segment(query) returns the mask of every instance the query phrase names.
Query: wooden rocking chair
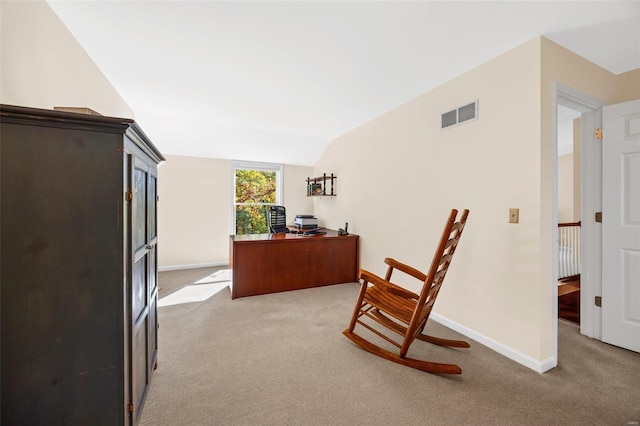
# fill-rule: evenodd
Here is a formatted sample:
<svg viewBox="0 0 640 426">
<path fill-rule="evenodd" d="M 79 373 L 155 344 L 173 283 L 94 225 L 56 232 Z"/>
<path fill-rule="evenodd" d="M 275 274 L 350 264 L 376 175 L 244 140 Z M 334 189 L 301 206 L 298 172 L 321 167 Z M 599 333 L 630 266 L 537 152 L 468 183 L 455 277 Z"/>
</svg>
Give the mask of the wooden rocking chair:
<svg viewBox="0 0 640 426">
<path fill-rule="evenodd" d="M 416 338 L 437 345 L 461 348 L 470 348 L 469 344 L 464 341 L 443 339 L 422 334 L 449 266 L 466 222 L 469 211 L 465 209 L 456 222 L 458 211 L 453 208 L 446 224 L 438 247 L 434 255 L 430 269 L 427 275 L 409 266 L 390 258 L 384 259 L 388 267 L 385 280 L 365 270 L 360 270 L 361 288 L 349 327 L 343 333 L 351 340 L 365 350 L 381 357 L 403 365 L 433 373 L 446 374 L 461 374 L 461 370 L 457 365 L 436 363 L 406 357 L 410 346 Z M 390 282 L 394 268 L 423 282 L 423 286 L 419 295 Z M 353 332 L 357 323 L 400 349 L 398 353 L 387 351 Z M 392 339 L 365 321 L 366 317 L 403 336 L 401 344 Z"/>
</svg>

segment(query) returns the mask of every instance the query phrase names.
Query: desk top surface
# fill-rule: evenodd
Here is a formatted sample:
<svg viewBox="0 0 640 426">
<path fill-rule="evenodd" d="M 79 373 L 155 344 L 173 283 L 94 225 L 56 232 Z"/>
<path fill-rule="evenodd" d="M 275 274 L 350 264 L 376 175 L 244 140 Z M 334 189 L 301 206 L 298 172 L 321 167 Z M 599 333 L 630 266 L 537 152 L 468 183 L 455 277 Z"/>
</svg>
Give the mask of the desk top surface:
<svg viewBox="0 0 640 426">
<path fill-rule="evenodd" d="M 254 234 L 230 235 L 230 237 L 234 242 L 257 241 L 280 240 L 280 241 L 289 240 L 304 240 L 322 238 L 349 238 L 358 237 L 354 234 L 349 234 L 345 236 L 340 236 L 336 230 L 327 229 L 323 229 L 326 234 L 309 235 L 299 234 L 294 232 L 290 233 L 268 234 Z"/>
</svg>

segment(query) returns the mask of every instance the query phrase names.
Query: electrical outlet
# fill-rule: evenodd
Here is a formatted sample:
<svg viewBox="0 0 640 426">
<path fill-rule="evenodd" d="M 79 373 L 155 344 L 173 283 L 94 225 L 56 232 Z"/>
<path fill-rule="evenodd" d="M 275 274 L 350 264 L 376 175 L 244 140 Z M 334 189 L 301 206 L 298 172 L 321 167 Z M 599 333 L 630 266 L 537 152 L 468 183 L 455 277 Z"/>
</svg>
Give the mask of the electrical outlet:
<svg viewBox="0 0 640 426">
<path fill-rule="evenodd" d="M 517 208 L 510 208 L 509 211 L 509 223 L 519 223 L 519 209 Z"/>
</svg>

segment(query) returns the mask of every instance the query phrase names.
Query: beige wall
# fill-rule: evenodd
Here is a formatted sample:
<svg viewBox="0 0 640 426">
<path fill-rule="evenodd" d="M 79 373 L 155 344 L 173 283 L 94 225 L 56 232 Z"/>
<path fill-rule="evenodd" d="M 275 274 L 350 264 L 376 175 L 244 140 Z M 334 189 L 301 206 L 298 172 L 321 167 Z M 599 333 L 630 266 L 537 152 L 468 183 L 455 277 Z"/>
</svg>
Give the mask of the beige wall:
<svg viewBox="0 0 640 426">
<path fill-rule="evenodd" d="M 581 220 L 581 122 L 581 118 L 573 119 L 572 127 L 573 129 L 573 152 L 558 157 L 558 222 L 562 223 L 577 222 Z"/>
<path fill-rule="evenodd" d="M 542 37 L 538 37 L 401 106 L 335 140 L 316 166 L 316 173 L 336 173 L 339 177 L 338 197 L 331 200 L 315 200 L 315 212 L 331 227 L 341 226 L 348 219 L 352 231 L 361 235 L 361 265 L 377 274 L 384 271 L 383 259 L 388 256 L 426 269 L 449 208 L 470 208 L 469 223 L 435 310 L 436 315 L 470 334 L 484 339 L 519 361 L 536 369 L 545 370 L 553 366 L 552 269 L 553 174 L 552 111 L 553 82 L 557 81 L 610 103 L 638 98 L 637 71 L 617 77 Z M 439 129 L 439 114 L 478 98 L 479 120 L 444 130 Z M 520 208 L 520 224 L 508 224 L 508 208 Z M 415 289 L 415 285 L 402 283 Z"/>
<path fill-rule="evenodd" d="M 610 103 L 620 103 L 640 98 L 640 68 L 616 76 L 616 91 L 610 98 Z"/>
<path fill-rule="evenodd" d="M 130 118 L 134 118 L 132 111 L 69 32 L 46 2 L 42 1 L 0 1 L 0 103 L 14 105 L 50 109 L 57 106 L 88 107 L 104 115 Z"/>
<path fill-rule="evenodd" d="M 158 186 L 159 201 L 158 212 L 159 241 L 158 245 L 159 267 L 165 269 L 177 266 L 197 266 L 224 265 L 228 256 L 228 239 L 231 221 L 231 211 L 230 202 L 232 194 L 230 161 L 168 155 L 167 160 L 159 167 Z"/>
<path fill-rule="evenodd" d="M 537 359 L 541 359 L 539 272 L 540 127 L 539 122 L 539 101 L 540 39 L 535 39 L 429 92 L 334 141 L 316 167 L 317 172 L 334 172 L 339 176 L 340 190 L 333 203 L 316 202 L 316 211 L 333 228 L 348 218 L 352 232 L 362 235 L 361 266 L 376 273 L 384 273 L 383 258 L 390 256 L 423 269 L 427 268 L 450 208 L 470 208 L 469 222 L 435 309 L 440 315 Z M 479 120 L 440 131 L 440 113 L 479 98 Z M 508 224 L 508 208 L 520 208 L 520 224 Z"/>
<path fill-rule="evenodd" d="M 227 265 L 229 260 L 229 236 L 232 232 L 232 161 L 215 159 L 167 155 L 167 161 L 159 168 L 159 193 L 160 197 L 158 218 L 159 234 L 159 266 L 161 270 L 200 266 Z M 295 214 L 310 213 L 313 207 L 310 200 L 306 197 L 306 184 L 304 180 L 313 172 L 311 167 L 285 165 L 283 170 L 284 186 L 283 203 L 287 209 L 288 221 L 292 222 Z"/>
<path fill-rule="evenodd" d="M 313 214 L 313 203 L 311 198 L 306 196 L 306 179 L 313 176 L 313 168 L 308 166 L 284 165 L 283 205 L 286 207 L 287 217 L 287 222 L 292 225 L 296 214 Z"/>
<path fill-rule="evenodd" d="M 574 175 L 573 171 L 574 157 L 573 153 L 558 156 L 558 222 L 563 223 L 574 222 Z"/>
<path fill-rule="evenodd" d="M 581 221 L 581 164 L 582 158 L 581 135 L 581 125 L 582 121 L 580 117 L 573 121 L 573 165 L 572 169 L 573 171 L 573 215 L 574 221 Z"/>
</svg>

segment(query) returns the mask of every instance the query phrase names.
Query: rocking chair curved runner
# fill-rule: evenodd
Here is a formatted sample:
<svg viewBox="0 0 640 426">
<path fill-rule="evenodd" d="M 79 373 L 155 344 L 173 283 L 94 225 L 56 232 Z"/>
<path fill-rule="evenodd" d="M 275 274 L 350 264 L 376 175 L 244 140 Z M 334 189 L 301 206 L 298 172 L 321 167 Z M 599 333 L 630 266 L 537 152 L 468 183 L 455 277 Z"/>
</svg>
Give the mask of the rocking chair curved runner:
<svg viewBox="0 0 640 426">
<path fill-rule="evenodd" d="M 434 337 L 422 334 L 450 264 L 466 222 L 470 210 L 464 210 L 457 220 L 458 210 L 452 209 L 433 258 L 428 274 L 390 258 L 386 258 L 385 262 L 388 266 L 385 278 L 383 279 L 368 271 L 360 269 L 361 287 L 349 327 L 342 333 L 365 350 L 388 360 L 427 372 L 443 374 L 461 374 L 461 369 L 457 365 L 437 363 L 406 357 L 411 344 L 417 339 L 441 346 L 464 348 L 471 347 L 467 342 L 459 340 L 451 340 Z M 398 270 L 423 282 L 423 286 L 419 295 L 390 282 L 394 270 Z M 360 325 L 400 349 L 397 353 L 389 351 L 365 339 L 354 332 L 356 325 Z M 402 342 L 398 343 L 383 333 L 384 328 L 402 335 Z M 376 327 L 372 320 L 384 327 Z"/>
</svg>

